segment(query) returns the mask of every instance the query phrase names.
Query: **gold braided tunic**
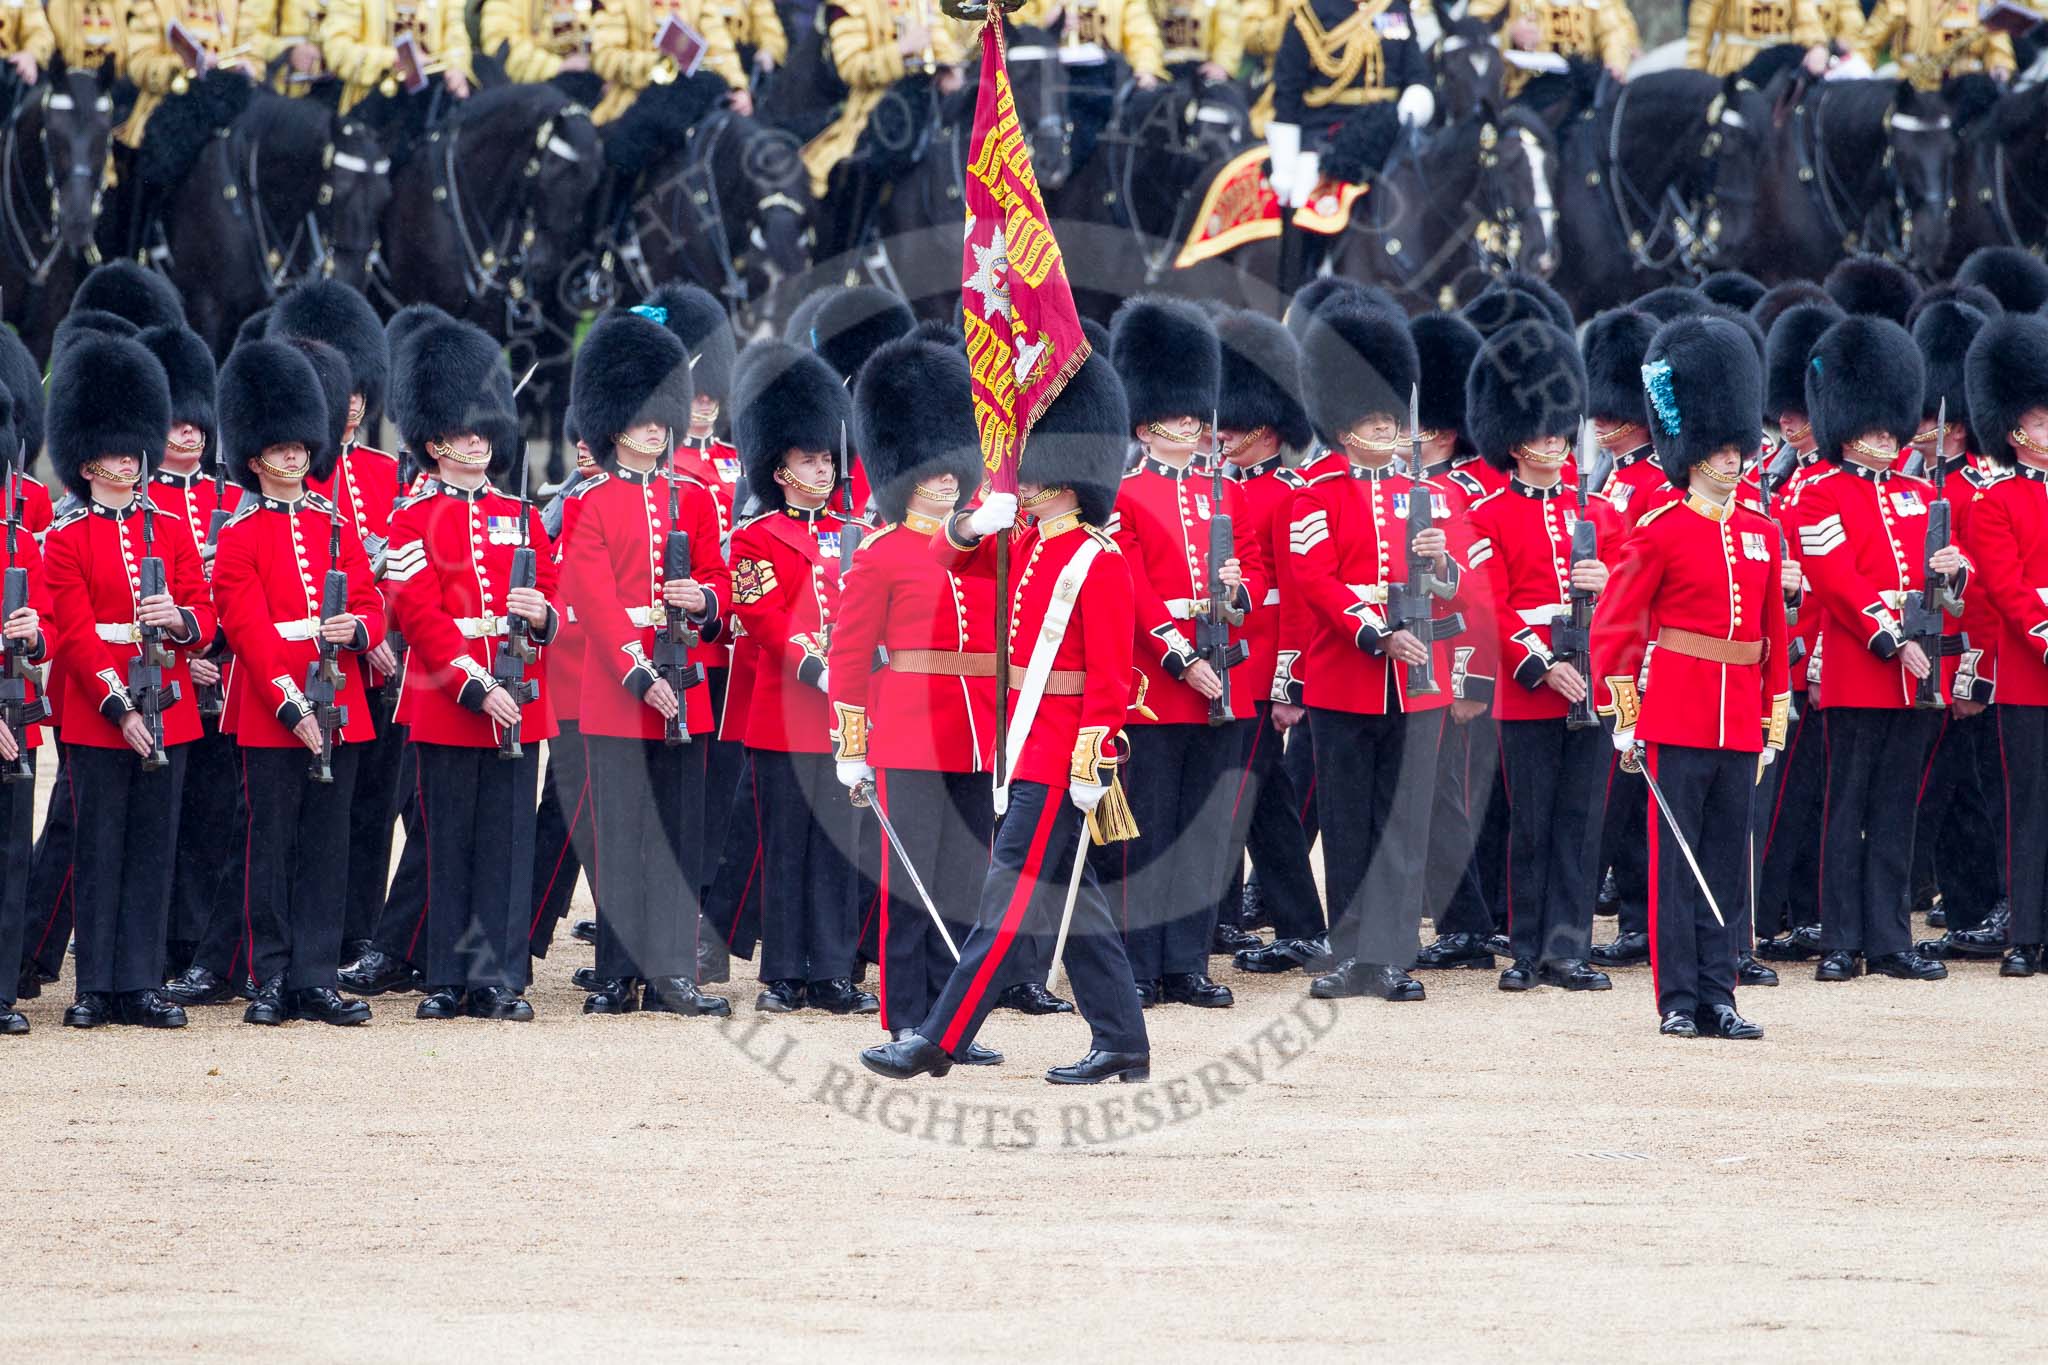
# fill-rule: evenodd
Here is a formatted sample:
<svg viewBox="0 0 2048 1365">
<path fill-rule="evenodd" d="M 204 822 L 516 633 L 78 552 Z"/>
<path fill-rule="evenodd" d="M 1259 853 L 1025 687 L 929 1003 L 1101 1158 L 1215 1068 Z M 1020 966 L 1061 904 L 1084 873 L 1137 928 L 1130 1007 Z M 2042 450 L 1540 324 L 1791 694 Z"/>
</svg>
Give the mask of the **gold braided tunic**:
<svg viewBox="0 0 2048 1365">
<path fill-rule="evenodd" d="M 126 73 L 125 19 L 121 6 L 113 0 L 49 0 L 44 16 L 67 68 L 93 71 L 111 60 L 117 76 Z"/>
<path fill-rule="evenodd" d="M 324 14 L 324 0 L 239 0 L 233 49 L 245 54 L 262 70 L 300 44 L 307 43 L 319 47 L 319 30 Z M 311 88 L 309 81 L 289 81 L 290 71 L 286 66 L 271 83 L 273 89 L 290 97 L 304 96 Z"/>
<path fill-rule="evenodd" d="M 1162 40 L 1164 64 L 1171 67 L 1212 61 L 1233 75 L 1244 57 L 1241 12 L 1236 0 L 1151 0 L 1152 15 Z"/>
<path fill-rule="evenodd" d="M 2010 36 L 1982 29 L 1975 0 L 1884 0 L 1864 24 L 1856 50 L 1874 69 L 1888 54 L 1898 62 L 1902 76 L 1919 90 L 1937 91 L 1946 79 L 1963 74 L 2000 71 L 2009 75 L 2017 68 Z"/>
<path fill-rule="evenodd" d="M 1052 15 L 1059 12 L 1062 47 L 1094 44 L 1121 54 L 1133 71 L 1163 80 L 1166 75 L 1163 42 L 1147 0 L 1029 0 L 1013 15 L 1013 22 L 1030 27 L 1053 28 Z"/>
<path fill-rule="evenodd" d="M 331 0 L 320 29 L 323 54 L 329 69 L 344 82 L 339 109 L 346 114 L 395 73 L 397 35 L 409 31 L 423 50 L 423 59 L 460 72 L 474 84 L 470 63 L 470 51 L 461 0 Z"/>
<path fill-rule="evenodd" d="M 592 48 L 592 0 L 484 0 L 480 14 L 479 37 L 482 52 L 492 56 L 504 48 L 506 76 L 516 83 L 544 83 L 560 73 L 565 59 L 579 53 L 588 55 Z"/>
<path fill-rule="evenodd" d="M 666 83 L 676 75 L 673 61 L 653 46 L 663 22 L 672 15 L 701 34 L 707 46 L 700 65 L 723 80 L 734 91 L 745 91 L 749 84 L 739 62 L 736 47 L 719 11 L 698 0 L 607 0 L 593 16 L 593 69 L 608 83 L 605 95 L 591 116 L 600 125 L 622 116 L 648 84 Z"/>
<path fill-rule="evenodd" d="M 168 25 L 176 20 L 216 62 L 230 48 L 235 22 L 232 11 L 224 11 L 209 0 L 135 0 L 126 7 L 124 18 L 127 76 L 136 84 L 139 94 L 129 119 L 115 135 L 124 146 L 139 148 L 150 116 L 169 94 L 196 75 L 172 46 L 168 36 Z"/>
<path fill-rule="evenodd" d="M 1506 17 L 1498 26 L 1498 45 L 1505 51 L 1512 45 L 1511 31 L 1522 19 L 1534 22 L 1541 35 L 1535 51 L 1595 60 L 1612 69 L 1624 71 L 1636 52 L 1638 40 L 1634 22 L 1621 0 L 1471 0 L 1466 17 L 1490 23 L 1505 11 Z M 1533 73 L 1510 64 L 1504 72 L 1504 93 L 1511 98 L 1527 83 Z"/>
<path fill-rule="evenodd" d="M 1789 43 L 1808 49 L 1825 43 L 1827 35 L 1814 0 L 1692 0 L 1688 20 L 1686 65 L 1723 78 L 1741 70 L 1766 49 Z"/>
<path fill-rule="evenodd" d="M 962 59 L 962 31 L 938 8 L 935 0 L 845 0 L 829 7 L 827 35 L 831 59 L 849 91 L 837 118 L 801 150 L 815 195 L 825 195 L 832 167 L 852 154 L 872 112 L 893 85 L 927 64 L 923 54 L 907 59 L 899 49 L 898 23 L 924 20 L 931 39 L 929 64 L 933 70 L 958 64 Z"/>
</svg>

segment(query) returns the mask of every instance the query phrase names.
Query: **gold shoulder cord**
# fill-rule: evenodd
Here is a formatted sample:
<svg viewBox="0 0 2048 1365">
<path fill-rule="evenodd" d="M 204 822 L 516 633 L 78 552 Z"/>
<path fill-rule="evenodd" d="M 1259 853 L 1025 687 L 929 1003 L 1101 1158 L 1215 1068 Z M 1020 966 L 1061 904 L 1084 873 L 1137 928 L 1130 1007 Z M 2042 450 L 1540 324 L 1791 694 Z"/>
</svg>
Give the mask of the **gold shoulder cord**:
<svg viewBox="0 0 2048 1365">
<path fill-rule="evenodd" d="M 1312 0 L 1298 0 L 1294 7 L 1294 19 L 1314 68 L 1330 82 L 1323 89 L 1306 91 L 1302 99 L 1308 107 L 1324 107 L 1354 85 L 1362 68 L 1366 74 L 1366 85 L 1373 88 L 1383 83 L 1383 60 L 1380 41 L 1372 21 L 1389 6 L 1392 0 L 1372 0 L 1359 6 L 1353 14 L 1332 28 L 1325 28 L 1314 11 Z"/>
</svg>

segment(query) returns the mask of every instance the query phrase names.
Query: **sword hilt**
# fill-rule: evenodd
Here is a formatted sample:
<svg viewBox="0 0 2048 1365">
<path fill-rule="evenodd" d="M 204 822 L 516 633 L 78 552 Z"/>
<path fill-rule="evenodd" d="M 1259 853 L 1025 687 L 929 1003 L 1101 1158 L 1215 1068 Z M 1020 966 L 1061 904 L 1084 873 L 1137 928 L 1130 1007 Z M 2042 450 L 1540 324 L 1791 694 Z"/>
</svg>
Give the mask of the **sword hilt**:
<svg viewBox="0 0 2048 1365">
<path fill-rule="evenodd" d="M 871 780 L 864 779 L 849 789 L 849 797 L 851 805 L 856 808 L 867 808 L 872 805 L 874 788 Z"/>
</svg>

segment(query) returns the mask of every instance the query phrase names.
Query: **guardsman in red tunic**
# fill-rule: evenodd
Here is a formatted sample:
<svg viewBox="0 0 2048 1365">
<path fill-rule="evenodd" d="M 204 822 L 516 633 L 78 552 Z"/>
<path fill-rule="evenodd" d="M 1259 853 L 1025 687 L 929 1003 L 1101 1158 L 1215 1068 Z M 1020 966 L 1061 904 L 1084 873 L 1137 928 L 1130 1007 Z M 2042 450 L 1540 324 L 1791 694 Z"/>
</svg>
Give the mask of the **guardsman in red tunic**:
<svg viewBox="0 0 2048 1365">
<path fill-rule="evenodd" d="M 1120 309 L 1112 325 L 1111 352 L 1124 385 L 1142 458 L 1125 474 L 1109 529 L 1131 568 L 1138 617 L 1134 656 L 1143 679 L 1143 704 L 1131 728 L 1131 796 L 1139 837 L 1097 856 L 1113 903 L 1119 903 L 1141 1001 L 1228 1008 L 1234 996 L 1207 976 L 1219 895 L 1231 879 L 1225 866 L 1240 728 L 1255 719 L 1255 700 L 1270 691 L 1230 665 L 1248 651 L 1247 623 L 1265 596 L 1267 576 L 1236 485 L 1218 478 L 1208 463 L 1209 417 L 1216 411 L 1221 362 L 1216 329 L 1204 311 L 1187 301 L 1140 297 Z M 1213 614 L 1232 624 L 1225 659 L 1204 659 L 1197 652 L 1198 619 Z M 1212 518 L 1230 516 L 1235 553 L 1212 565 Z"/>
<path fill-rule="evenodd" d="M 1755 442 L 1761 385 L 1755 346 L 1737 325 L 1721 318 L 1682 317 L 1661 327 L 1646 352 L 1644 371 L 1652 436 L 1668 479 L 1686 485 L 1682 502 L 1661 502 L 1640 520 L 1595 623 L 1595 668 L 1603 712 L 1614 717 L 1613 745 L 1654 779 L 1671 810 L 1650 813 L 1652 965 L 1661 1033 L 1680 1037 L 1760 1038 L 1763 1031 L 1735 1011 L 1737 924 L 1748 890 L 1751 795 L 1771 757 L 1785 745 L 1790 704 L 1780 543 L 1772 520 L 1737 496 L 1741 466 Z M 1678 845 L 1683 838 L 1714 896 L 1711 909 Z"/>
<path fill-rule="evenodd" d="M 48 421 L 51 460 L 82 507 L 54 522 L 45 540 L 45 559 L 58 652 L 69 654 L 62 733 L 74 771 L 77 826 L 76 890 L 78 996 L 63 1022 L 87 1029 L 117 1021 L 152 1027 L 183 1027 L 185 1012 L 160 994 L 184 750 L 201 732 L 184 653 L 209 643 L 216 624 L 196 541 L 179 518 L 151 515 L 139 493 L 146 466 L 159 461 L 170 422 L 170 398 L 161 365 L 138 341 L 99 334 L 73 340 L 54 367 Z M 162 668 L 161 751 L 145 714 L 151 698 L 130 691 L 130 666 L 143 652 L 142 629 L 161 632 L 172 661 Z M 148 558 L 163 560 L 166 591 L 139 598 L 139 574 Z"/>
<path fill-rule="evenodd" d="M 1131 424 L 1121 386 L 1107 356 L 1095 352 L 1084 362 L 1032 429 L 1022 452 L 1018 494 L 991 494 L 972 512 L 953 515 L 931 544 L 948 571 L 993 577 L 997 535 L 1013 535 L 1009 647 L 1012 684 L 1002 808 L 974 928 L 960 947 L 961 958 L 923 1021 L 909 1034 L 861 1053 L 867 1068 L 891 1079 L 943 1074 L 962 1061 L 1000 991 L 1049 964 L 1069 886 L 1077 888 L 1063 960 L 1079 1011 L 1091 1026 L 1091 1050 L 1077 1062 L 1046 1073 L 1056 1085 L 1149 1080 L 1150 1045 L 1114 913 L 1082 851 L 1089 839 L 1128 837 L 1128 813 L 1115 793 L 1124 747 L 1123 728 L 1133 697 L 1134 593 L 1126 560 L 1101 528 L 1113 508 Z M 1013 534 L 1020 500 L 1031 525 Z"/>
<path fill-rule="evenodd" d="M 250 495 L 220 534 L 213 586 L 222 630 L 236 659 L 227 700 L 241 763 L 249 825 L 243 879 L 252 976 L 259 984 L 243 1020 L 267 1026 L 304 1018 L 341 1026 L 368 1022 L 369 1006 L 335 992 L 347 890 L 347 824 L 361 747 L 373 738 L 364 656 L 383 634 L 384 609 L 360 541 L 329 499 L 306 491 L 308 474 L 332 472 L 347 414 L 332 412 L 313 362 L 287 342 L 261 341 L 237 346 L 221 374 L 222 460 Z M 325 655 L 339 675 L 333 702 L 344 713 L 325 729 L 318 706 L 306 690 Z M 327 576 L 336 571 L 347 581 L 340 609 L 325 616 Z"/>
<path fill-rule="evenodd" d="M 1907 594 L 1921 591 L 1930 569 L 1945 576 L 1943 641 L 1951 639 L 1968 575 L 1967 560 L 1953 543 L 1927 559 L 1923 553 L 1933 488 L 1924 480 L 1893 472 L 1897 451 L 1918 430 L 1924 378 L 1920 354 L 1905 329 L 1887 320 L 1854 314 L 1831 327 L 1814 346 L 1807 371 L 1807 408 L 1827 471 L 1810 478 L 1799 494 L 1798 537 L 1811 602 L 1823 615 L 1816 649 L 1826 659 L 1820 687 L 1828 766 L 1821 865 L 1821 981 L 1847 981 L 1863 970 L 1912 980 L 1946 977 L 1944 964 L 1915 953 L 1910 933 L 1910 866 L 1919 788 L 1942 713 L 1914 706 L 1920 679 L 1939 669 L 1937 693 L 1945 700 L 1955 656 L 1930 659 L 1921 644 L 1905 637 L 1902 614 Z"/>
<path fill-rule="evenodd" d="M 738 526 L 732 537 L 733 607 L 759 652 L 750 687 L 744 743 L 751 752 L 760 828 L 760 1010 L 785 1013 L 808 1005 L 835 1013 L 876 1012 L 880 1002 L 855 984 L 858 937 L 853 870 L 835 828 L 844 827 L 845 799 L 834 774 L 827 672 L 830 632 L 837 616 L 846 535 L 865 532 L 865 525 L 846 516 L 837 455 L 852 417 L 851 402 L 838 375 L 819 357 L 783 343 L 761 343 L 751 349 L 735 380 L 735 432 L 751 488 L 766 510 Z M 730 943 L 743 938 L 739 907 L 714 901 L 714 918 Z"/>
<path fill-rule="evenodd" d="M 382 563 L 393 509 L 402 495 L 397 458 L 361 440 L 382 414 L 390 377 L 390 347 L 376 311 L 357 290 L 335 279 L 302 282 L 280 298 L 271 310 L 269 333 L 273 338 L 304 337 L 329 344 L 343 356 L 351 373 L 342 457 L 324 478 L 309 480 L 307 489 L 327 498 L 354 529 L 374 570 Z M 393 716 L 399 666 L 392 644 L 381 638 L 368 653 L 370 692 L 365 704 L 375 725 L 375 738 L 359 747 L 355 796 L 350 813 L 347 908 L 343 960 L 353 962 L 369 947 L 389 882 L 394 824 L 399 810 L 404 734 Z"/>
<path fill-rule="evenodd" d="M 386 600 L 409 646 L 399 716 L 416 746 L 422 819 L 427 840 L 426 996 L 417 1009 L 422 1018 L 532 1019 L 532 1008 L 521 996 L 529 976 L 530 881 L 539 743 L 555 735 L 542 661 L 528 661 L 520 687 L 531 688 L 524 703 L 497 673 L 519 633 L 543 647 L 557 634 L 556 566 L 539 516 L 524 501 L 492 486 L 524 458 L 509 376 L 498 343 L 468 324 L 440 321 L 415 329 L 395 354 L 394 410 L 405 441 L 436 463 L 437 482 L 394 514 L 384 576 Z M 536 582 L 514 587 L 514 562 L 522 546 L 534 550 Z"/>
<path fill-rule="evenodd" d="M 1950 687 L 1950 717 L 1940 734 L 1920 798 L 1921 821 L 1916 833 L 1913 877 L 1916 903 L 1937 893 L 1946 934 L 1916 946 L 1932 957 L 1992 958 L 2004 953 L 2011 911 L 2003 874 L 2007 840 L 1997 713 L 1994 708 L 1998 615 L 1988 592 L 1970 593 L 1961 619 L 1965 645 Z M 1951 502 L 1953 539 L 1974 559 L 1972 528 L 1978 494 L 2003 472 L 1999 466 L 1974 455 L 1963 359 L 1987 315 L 1959 300 L 1940 299 L 1919 310 L 1912 328 L 1927 374 L 1921 426 L 1913 444 L 1930 476 L 1938 447 L 1945 461 L 1943 490 Z M 1944 406 L 1949 424 L 1944 432 L 1938 425 Z"/>
<path fill-rule="evenodd" d="M 1598 723 L 1575 729 L 1567 719 L 1572 706 L 1589 698 L 1593 683 L 1557 638 L 1576 594 L 1600 594 L 1624 536 L 1617 517 L 1597 498 L 1579 504 L 1561 476 L 1583 414 L 1586 392 L 1583 364 L 1569 337 L 1546 323 L 1525 320 L 1495 334 L 1475 360 L 1468 382 L 1468 408 L 1476 446 L 1486 461 L 1509 475 L 1506 487 L 1475 504 L 1469 516 L 1470 568 L 1486 582 L 1483 639 L 1493 654 L 1494 700 L 1509 821 L 1508 909 L 1511 962 L 1498 981 L 1503 991 L 1526 991 L 1541 983 L 1572 991 L 1608 990 L 1610 978 L 1587 962 L 1609 753 Z M 1572 559 L 1579 518 L 1592 519 L 1601 553 L 1594 558 Z"/>
<path fill-rule="evenodd" d="M 1802 658 L 1789 661 L 1794 717 L 1783 762 L 1766 775 L 1765 786 L 1776 784 L 1772 816 L 1754 831 L 1761 856 L 1757 896 L 1758 937 L 1757 958 L 1783 962 L 1805 960 L 1820 954 L 1819 868 L 1822 812 L 1827 766 L 1818 688 L 1810 685 L 1820 675 L 1819 632 L 1824 613 L 1808 600 L 1792 633 Z M 1765 417 L 1777 424 L 1782 446 L 1791 453 L 1773 455 L 1778 481 L 1769 510 L 1782 529 L 1789 560 L 1797 567 L 1802 558 L 1798 526 L 1800 496 L 1809 479 L 1834 467 L 1819 458 L 1806 408 L 1805 378 L 1814 342 L 1843 315 L 1831 302 L 1798 303 L 1779 314 L 1768 331 L 1765 362 Z M 1745 496 L 1759 497 L 1761 489 L 1747 483 Z"/>
<path fill-rule="evenodd" d="M 1293 587 L 1288 577 L 1287 532 L 1294 496 L 1306 483 L 1293 465 L 1315 442 L 1300 395 L 1300 346 L 1283 324 L 1243 309 L 1217 318 L 1221 352 L 1217 441 L 1241 520 L 1235 527 L 1240 542 L 1256 542 L 1258 560 L 1269 568 L 1269 585 L 1244 624 L 1248 657 L 1232 678 L 1254 705 L 1253 719 L 1232 723 L 1238 741 L 1226 782 L 1231 788 L 1229 841 L 1222 860 L 1227 889 L 1221 900 L 1217 948 L 1242 940 L 1232 960 L 1239 970 L 1269 973 L 1297 970 L 1328 959 L 1327 922 L 1310 860 L 1309 840 L 1301 818 L 1301 800 L 1283 761 L 1287 745 L 1309 745 L 1296 666 L 1300 651 L 1283 645 L 1282 621 Z M 1275 930 L 1269 945 L 1234 924 L 1240 903 L 1234 878 L 1248 851 L 1258 879 L 1258 899 Z"/>
<path fill-rule="evenodd" d="M 923 1021 L 955 967 L 954 952 L 975 920 L 976 881 L 966 873 L 985 864 L 995 825 L 990 783 L 995 733 L 995 608 L 992 582 L 984 576 L 951 572 L 933 559 L 932 540 L 945 519 L 980 489 L 982 469 L 965 352 L 914 336 L 881 347 L 863 370 L 856 392 L 856 428 L 884 526 L 863 541 L 844 584 L 829 651 L 830 701 L 838 778 L 856 797 L 877 804 L 905 845 L 899 858 L 877 824 L 869 854 L 881 891 L 881 1026 L 893 1036 L 906 1034 Z M 1000 1062 L 1000 1053 L 972 1043 L 957 1058 L 972 1065 Z M 943 937 L 911 881 L 921 879 L 946 927 Z"/>
<path fill-rule="evenodd" d="M 31 724 L 17 734 L 0 719 L 0 761 L 10 768 L 25 768 L 28 777 L 0 783 L 0 836 L 5 838 L 4 859 L 0 859 L 0 1037 L 28 1033 L 28 1020 L 17 1011 L 17 978 L 13 969 L 23 958 L 33 833 L 35 751 L 40 745 L 40 724 Z M 28 664 L 39 664 L 48 656 L 48 641 L 41 623 L 50 610 L 42 558 L 34 535 L 27 529 L 23 498 L 22 519 L 10 545 L 5 531 L 0 529 L 0 570 L 23 568 L 28 580 L 28 603 L 0 624 L 0 640 L 25 644 Z M 0 450 L 19 448 L 16 403 L 4 384 L 0 384 Z M 12 500 L 22 480 L 18 474 L 0 488 L 0 514 L 15 516 Z M 26 685 L 26 701 L 33 706 L 39 699 L 39 690 L 32 679 Z M 19 463 L 0 461 L 0 476 Z"/>
<path fill-rule="evenodd" d="M 1968 552 L 1978 571 L 1974 592 L 1986 595 L 1993 614 L 1995 635 L 1988 643 L 1997 657 L 1997 734 L 2003 758 L 2003 792 L 2009 823 L 2002 861 L 2011 902 L 2008 948 L 1999 971 L 2003 977 L 2029 977 L 2042 970 L 2048 934 L 2048 798 L 2048 323 L 2035 316 L 2011 314 L 1985 322 L 1966 354 L 1966 385 L 1972 429 L 1982 434 L 1985 458 L 2001 470 L 1978 491 L 1969 518 Z"/>
<path fill-rule="evenodd" d="M 604 469 L 579 498 L 578 524 L 562 565 L 563 599 L 576 610 L 583 642 L 580 726 L 587 757 L 595 841 L 594 891 L 599 913 L 594 988 L 585 1001 L 585 1013 L 622 1014 L 641 1008 L 689 1016 L 730 1014 L 727 1001 L 701 992 L 695 983 L 704 777 L 704 753 L 695 738 L 713 731 L 713 709 L 705 688 L 663 674 L 658 646 L 676 612 L 700 635 L 720 636 L 730 584 L 719 539 L 719 518 L 711 491 L 690 477 L 661 469 L 675 433 L 688 424 L 692 389 L 688 351 L 672 332 L 636 311 L 605 316 L 590 332 L 579 352 L 571 396 L 578 429 Z M 688 535 L 688 560 L 680 576 L 669 578 L 666 548 L 672 532 Z"/>
<path fill-rule="evenodd" d="M 1425 991 L 1407 970 L 1415 958 L 1438 737 L 1450 695 L 1453 644 L 1441 597 L 1432 609 L 1431 640 L 1423 640 L 1389 614 L 1390 585 L 1408 583 L 1407 499 L 1442 491 L 1399 470 L 1400 427 L 1418 376 L 1417 350 L 1401 316 L 1374 308 L 1332 303 L 1319 313 L 1303 339 L 1303 370 L 1308 411 L 1318 436 L 1334 453 L 1303 470 L 1309 485 L 1297 492 L 1289 525 L 1290 581 L 1302 591 L 1313 628 L 1301 662 L 1316 758 L 1317 796 L 1325 843 L 1325 866 L 1335 971 L 1312 982 L 1311 994 L 1321 998 L 1373 995 L 1389 1001 L 1420 1001 Z M 1443 526 L 1437 526 L 1416 541 L 1415 552 L 1431 560 L 1433 581 L 1454 592 L 1460 573 Z M 1416 691 L 1414 667 L 1432 663 L 1435 691 Z"/>
</svg>

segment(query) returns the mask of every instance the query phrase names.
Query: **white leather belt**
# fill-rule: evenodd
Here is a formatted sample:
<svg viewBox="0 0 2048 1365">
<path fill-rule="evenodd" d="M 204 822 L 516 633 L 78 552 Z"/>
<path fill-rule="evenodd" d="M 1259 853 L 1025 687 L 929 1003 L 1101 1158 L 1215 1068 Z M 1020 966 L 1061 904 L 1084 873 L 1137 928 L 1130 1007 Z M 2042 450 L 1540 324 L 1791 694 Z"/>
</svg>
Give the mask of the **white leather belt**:
<svg viewBox="0 0 2048 1365">
<path fill-rule="evenodd" d="M 1384 584 L 1347 584 L 1345 588 L 1352 593 L 1358 602 L 1373 604 L 1385 604 L 1388 600 L 1388 586 Z"/>
<path fill-rule="evenodd" d="M 1175 598 L 1165 600 L 1164 604 L 1172 618 L 1176 620 L 1192 620 L 1206 607 L 1207 599 Z"/>
<path fill-rule="evenodd" d="M 1548 627 L 1554 625 L 1560 615 L 1569 614 L 1569 604 L 1551 603 L 1535 607 L 1520 609 L 1517 614 L 1526 625 Z"/>
<path fill-rule="evenodd" d="M 507 632 L 507 617 L 501 616 L 454 618 L 454 623 L 461 636 L 466 639 L 494 638 Z"/>
<path fill-rule="evenodd" d="M 140 627 L 133 623 L 96 623 L 95 632 L 101 640 L 113 643 L 136 644 L 141 642 Z"/>
<path fill-rule="evenodd" d="M 629 622 L 636 627 L 663 627 L 667 624 L 665 606 L 627 607 Z"/>
<path fill-rule="evenodd" d="M 1263 600 L 1263 605 L 1270 606 L 1279 604 L 1281 600 L 1280 591 L 1276 588 L 1269 588 Z"/>
<path fill-rule="evenodd" d="M 280 638 L 287 641 L 305 642 L 314 640 L 318 635 L 320 623 L 311 617 L 272 623 Z"/>
</svg>

